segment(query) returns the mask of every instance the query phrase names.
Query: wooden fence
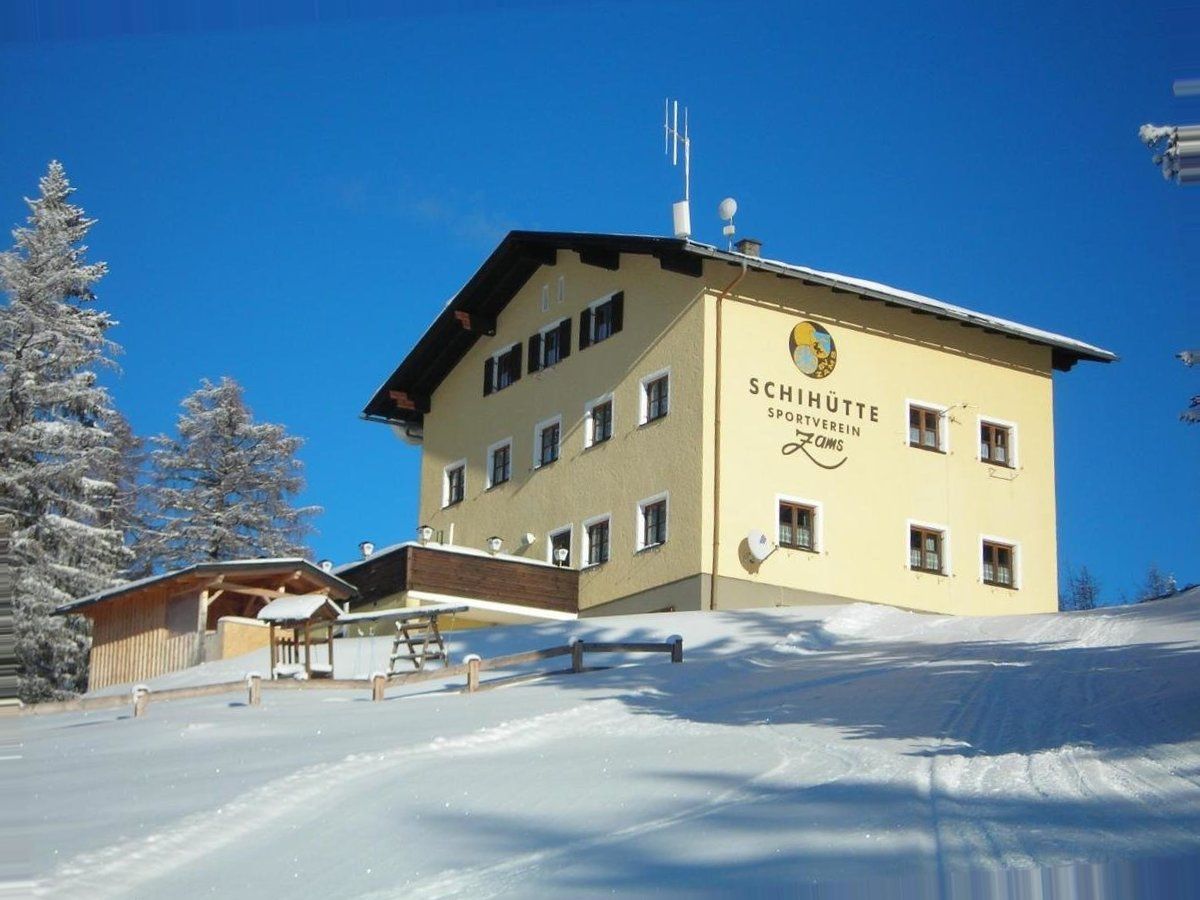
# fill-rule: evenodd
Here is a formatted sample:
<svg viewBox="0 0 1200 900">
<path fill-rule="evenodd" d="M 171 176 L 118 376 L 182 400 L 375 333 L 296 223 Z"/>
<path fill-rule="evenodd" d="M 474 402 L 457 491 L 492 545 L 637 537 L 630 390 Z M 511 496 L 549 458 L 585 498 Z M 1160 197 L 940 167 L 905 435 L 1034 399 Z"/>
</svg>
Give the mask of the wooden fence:
<svg viewBox="0 0 1200 900">
<path fill-rule="evenodd" d="M 20 709 L 20 715 L 43 715 L 69 711 L 87 711 L 119 708 L 132 703 L 133 717 L 143 716 L 150 702 L 198 698 L 247 690 L 247 705 L 260 705 L 263 690 L 367 690 L 375 701 L 384 700 L 388 689 L 429 681 L 447 680 L 457 677 L 465 677 L 464 693 L 472 693 L 489 686 L 479 678 L 485 671 L 503 671 L 564 656 L 571 656 L 571 668 L 536 673 L 539 675 L 586 671 L 584 656 L 589 653 L 668 653 L 673 664 L 683 662 L 683 642 L 681 637 L 673 636 L 662 642 L 589 642 L 577 640 L 567 645 L 484 659 L 476 655 L 468 655 L 460 664 L 391 676 L 376 672 L 370 679 L 265 680 L 257 673 L 250 673 L 242 680 L 190 687 L 153 691 L 145 685 L 134 686 L 130 695 L 116 695 L 101 697 L 83 697 L 71 700 L 28 705 Z M 509 678 L 494 679 L 496 683 L 509 682 Z"/>
</svg>

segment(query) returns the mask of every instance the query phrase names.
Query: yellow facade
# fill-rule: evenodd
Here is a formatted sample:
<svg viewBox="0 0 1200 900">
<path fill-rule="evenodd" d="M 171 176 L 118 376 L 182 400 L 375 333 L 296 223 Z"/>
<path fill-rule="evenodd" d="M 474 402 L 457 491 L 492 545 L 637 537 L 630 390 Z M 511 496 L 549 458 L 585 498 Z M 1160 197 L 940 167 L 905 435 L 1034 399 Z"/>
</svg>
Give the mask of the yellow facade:
<svg viewBox="0 0 1200 900">
<path fill-rule="evenodd" d="M 610 559 L 581 573 L 580 608 L 586 614 L 679 608 L 729 608 L 864 600 L 923 610 L 963 614 L 1030 613 L 1057 608 L 1051 348 L 858 296 L 717 260 L 705 260 L 700 278 L 666 271 L 650 256 L 622 253 L 618 270 L 584 264 L 575 252 L 563 250 L 524 284 L 498 315 L 495 335 L 481 337 L 435 389 L 424 417 L 420 519 L 455 544 L 482 548 L 492 534 L 504 538 L 504 552 L 548 560 L 550 534 L 570 527 L 573 565 L 580 564 L 585 521 L 610 516 Z M 747 535 L 756 528 L 775 541 L 779 500 L 798 500 L 816 509 L 816 551 L 779 549 L 759 564 L 748 554 Z M 621 332 L 587 349 L 578 349 L 579 316 L 585 306 L 623 290 L 624 320 Z M 528 338 L 563 317 L 573 322 L 571 355 L 548 369 L 530 374 L 525 364 Z M 796 364 L 789 338 L 803 322 L 824 328 L 837 350 L 832 370 L 813 378 Z M 909 529 L 914 523 L 944 532 L 944 575 L 910 569 Z M 522 355 L 521 379 L 487 397 L 480 387 L 486 358 L 519 341 Z M 909 447 L 909 402 L 939 410 L 944 453 Z M 636 550 L 640 500 L 667 497 L 667 541 L 649 550 Z M 1016 588 L 984 585 L 981 544 L 985 539 L 1013 548 Z M 994 466 L 979 460 L 981 420 L 1010 427 L 1015 466 Z M 639 425 L 643 378 L 668 371 L 670 412 L 658 421 Z M 613 437 L 605 443 L 584 448 L 587 404 L 610 393 L 613 400 Z M 560 459 L 535 468 L 535 426 L 561 416 Z M 511 438 L 511 481 L 487 489 L 488 448 Z M 446 466 L 466 463 L 465 499 L 443 509 Z M 714 516 L 720 521 L 714 576 Z"/>
</svg>

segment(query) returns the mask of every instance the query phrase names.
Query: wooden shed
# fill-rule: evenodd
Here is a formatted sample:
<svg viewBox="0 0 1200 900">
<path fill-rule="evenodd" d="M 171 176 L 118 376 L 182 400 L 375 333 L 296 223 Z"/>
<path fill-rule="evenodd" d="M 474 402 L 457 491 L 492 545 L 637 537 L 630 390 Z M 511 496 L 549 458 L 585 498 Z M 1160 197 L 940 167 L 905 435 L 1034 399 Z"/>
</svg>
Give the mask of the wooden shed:
<svg viewBox="0 0 1200 900">
<path fill-rule="evenodd" d="M 92 646 L 89 667 L 89 690 L 139 681 L 222 657 L 222 646 L 217 640 L 220 625 L 234 623 L 244 631 L 259 631 L 262 640 L 239 643 L 240 652 L 268 644 L 268 627 L 253 618 L 271 600 L 290 595 L 320 594 L 340 603 L 356 595 L 354 586 L 300 557 L 204 563 L 113 587 L 60 606 L 57 614 L 81 614 L 92 621 Z"/>
</svg>

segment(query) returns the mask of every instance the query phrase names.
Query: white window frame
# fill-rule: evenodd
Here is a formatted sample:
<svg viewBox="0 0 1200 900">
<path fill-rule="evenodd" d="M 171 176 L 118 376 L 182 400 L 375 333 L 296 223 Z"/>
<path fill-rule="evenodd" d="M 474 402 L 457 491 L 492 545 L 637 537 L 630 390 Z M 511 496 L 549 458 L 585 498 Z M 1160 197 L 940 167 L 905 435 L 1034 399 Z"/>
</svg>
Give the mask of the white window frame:
<svg viewBox="0 0 1200 900">
<path fill-rule="evenodd" d="M 810 551 L 800 547 L 800 552 L 824 553 L 824 506 L 822 502 L 787 494 L 776 494 L 770 521 L 774 521 L 774 542 L 780 550 L 795 550 L 799 548 L 782 546 L 779 540 L 779 505 L 784 502 L 812 508 L 816 520 L 814 524 L 813 533 L 814 546 Z"/>
<path fill-rule="evenodd" d="M 924 520 L 906 519 L 903 548 L 904 552 L 904 564 L 906 569 L 914 574 L 947 577 L 953 576 L 951 549 L 951 534 L 948 526 Z M 942 571 L 938 573 L 932 573 L 924 570 L 912 568 L 910 554 L 911 531 L 913 527 L 939 532 L 942 537 Z"/>
<path fill-rule="evenodd" d="M 590 448 L 596 444 L 594 439 L 592 413 L 597 406 L 607 402 L 612 405 L 611 426 L 612 432 L 608 440 L 615 436 L 616 410 L 613 392 L 610 392 L 585 403 L 584 428 L 584 449 Z"/>
<path fill-rule="evenodd" d="M 611 561 L 613 547 L 612 516 L 611 512 L 584 519 L 581 523 L 581 550 L 579 564 L 580 569 L 594 568 Z M 601 563 L 589 563 L 591 547 L 588 530 L 590 526 L 595 525 L 601 522 L 607 522 L 609 529 L 609 558 Z"/>
<path fill-rule="evenodd" d="M 670 507 L 669 492 L 663 492 L 638 501 L 636 505 L 635 518 L 636 518 L 635 531 L 637 537 L 636 544 L 636 553 L 662 546 L 669 540 L 670 528 Z M 649 546 L 645 542 L 645 536 L 644 507 L 665 500 L 664 533 L 663 542 Z"/>
<path fill-rule="evenodd" d="M 664 376 L 667 378 L 667 413 L 662 418 L 669 416 L 673 407 L 673 381 L 670 365 L 651 373 L 641 378 L 639 384 L 639 427 L 649 424 L 651 420 L 648 419 L 648 393 L 647 388 L 650 383 Z"/>
<path fill-rule="evenodd" d="M 596 308 L 612 300 L 622 290 L 614 290 L 608 294 L 588 303 L 587 307 L 591 313 L 589 317 L 589 347 L 597 343 L 594 325 Z M 601 342 L 615 336 L 612 332 L 604 338 L 600 339 Z"/>
<path fill-rule="evenodd" d="M 521 341 L 517 341 L 509 344 L 491 355 L 492 363 L 492 376 L 491 393 L 496 393 L 511 386 L 515 381 L 508 384 L 503 387 L 499 387 L 499 368 L 500 358 L 509 353 L 515 348 L 523 346 Z M 522 356 L 520 363 L 524 368 L 524 360 Z"/>
<path fill-rule="evenodd" d="M 442 481 L 442 497 L 441 508 L 444 509 L 452 505 L 449 500 L 449 474 L 451 470 L 461 467 L 463 470 L 463 500 L 454 502 L 464 502 L 467 494 L 467 460 L 464 458 L 443 466 Z"/>
<path fill-rule="evenodd" d="M 1018 428 L 1016 423 L 993 416 L 979 414 L 976 418 L 975 441 L 975 457 L 977 461 L 1000 468 L 1006 468 L 1017 469 L 1019 462 L 1019 451 Z M 981 453 L 981 432 L 984 424 L 997 426 L 1008 429 L 1010 438 L 1008 447 L 1009 455 L 1009 461 L 1006 466 L 989 460 L 984 462 Z"/>
<path fill-rule="evenodd" d="M 563 451 L 562 415 L 560 414 L 537 423 L 534 427 L 534 443 L 532 455 L 532 468 L 536 470 L 543 467 L 541 460 L 541 434 L 544 429 L 555 424 L 559 425 L 558 459 L 561 459 Z"/>
<path fill-rule="evenodd" d="M 575 568 L 576 566 L 572 564 L 578 561 L 576 558 L 576 544 L 574 540 L 573 527 L 573 523 L 569 523 L 550 530 L 546 534 L 546 561 L 552 565 L 558 566 L 553 557 L 553 538 L 564 533 L 568 534 L 569 538 L 569 546 L 571 561 L 568 565 L 561 568 Z"/>
<path fill-rule="evenodd" d="M 496 486 L 493 482 L 493 453 L 507 445 L 509 449 L 509 477 L 508 481 L 512 481 L 513 475 L 513 438 L 509 436 L 488 446 L 486 453 L 485 489 L 490 490 Z"/>
<path fill-rule="evenodd" d="M 939 446 L 934 452 L 949 454 L 951 450 L 950 439 L 949 420 L 951 407 L 947 405 L 918 399 L 906 398 L 903 417 L 903 435 L 904 445 L 912 449 L 922 449 L 929 453 L 929 448 L 919 447 L 911 444 L 909 432 L 911 407 L 915 406 L 934 411 L 938 413 L 938 430 Z"/>
<path fill-rule="evenodd" d="M 562 347 L 559 348 L 559 359 L 553 363 L 547 364 L 545 360 L 545 338 L 546 334 L 552 331 L 557 331 L 563 322 L 570 320 L 569 316 L 561 317 L 551 324 L 538 330 L 539 338 L 539 372 L 551 367 L 556 366 L 562 362 Z"/>
<path fill-rule="evenodd" d="M 980 534 L 978 544 L 977 564 L 979 568 L 978 575 L 978 582 L 986 588 L 998 588 L 1002 590 L 1020 590 L 1022 586 L 1022 576 L 1023 554 L 1020 542 L 999 536 L 986 534 Z M 983 562 L 983 547 L 985 543 L 999 544 L 1011 548 L 1013 557 L 1013 584 L 1008 587 L 1002 585 L 992 584 L 984 581 Z"/>
</svg>

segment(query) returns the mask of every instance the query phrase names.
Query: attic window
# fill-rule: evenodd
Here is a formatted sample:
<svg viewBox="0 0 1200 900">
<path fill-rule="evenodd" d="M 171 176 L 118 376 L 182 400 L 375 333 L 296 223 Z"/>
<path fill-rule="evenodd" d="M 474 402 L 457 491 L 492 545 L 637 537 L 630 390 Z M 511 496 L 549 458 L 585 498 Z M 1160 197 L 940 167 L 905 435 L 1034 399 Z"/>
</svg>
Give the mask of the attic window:
<svg viewBox="0 0 1200 900">
<path fill-rule="evenodd" d="M 529 338 L 528 347 L 528 372 L 533 373 L 556 364 L 570 355 L 571 331 L 571 319 L 564 318 Z"/>
<path fill-rule="evenodd" d="M 617 292 L 609 297 L 591 304 L 581 312 L 580 323 L 580 350 L 598 343 L 620 332 L 623 326 L 623 292 Z"/>
<path fill-rule="evenodd" d="M 521 345 L 519 342 L 488 358 L 484 362 L 484 377 L 483 394 L 486 396 L 509 386 L 519 380 L 521 376 Z"/>
</svg>

